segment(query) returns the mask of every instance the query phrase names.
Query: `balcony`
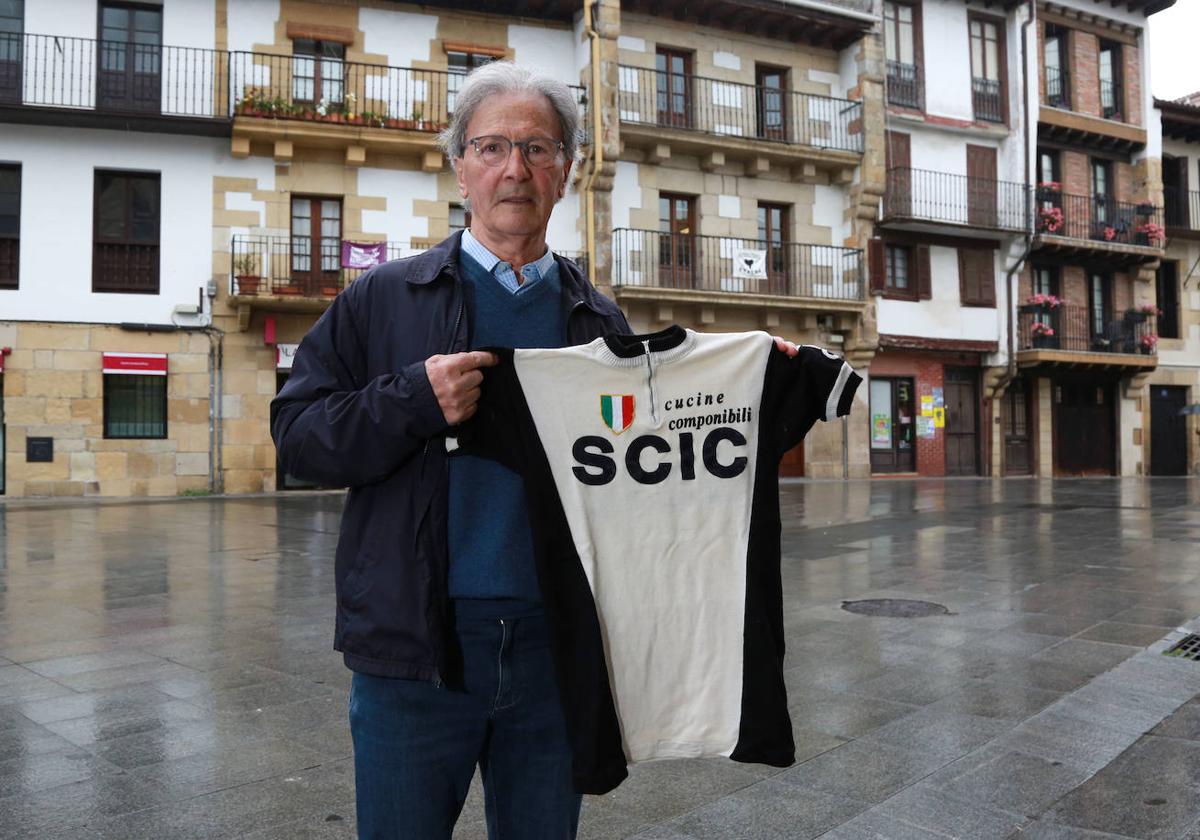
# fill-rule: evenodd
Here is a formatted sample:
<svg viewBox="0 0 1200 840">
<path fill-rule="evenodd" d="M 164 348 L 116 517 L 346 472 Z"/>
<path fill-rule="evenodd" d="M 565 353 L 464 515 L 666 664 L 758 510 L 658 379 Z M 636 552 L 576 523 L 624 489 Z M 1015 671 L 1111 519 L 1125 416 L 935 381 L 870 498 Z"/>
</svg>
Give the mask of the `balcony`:
<svg viewBox="0 0 1200 840">
<path fill-rule="evenodd" d="M 1023 231 L 1026 226 L 1027 193 L 1024 184 L 907 168 L 888 169 L 886 190 L 883 205 L 883 221 L 896 226 L 920 229 L 946 225 L 998 231 Z"/>
<path fill-rule="evenodd" d="M 1170 235 L 1194 238 L 1200 235 L 1200 191 L 1184 191 L 1168 187 L 1164 189 L 1164 212 L 1166 228 Z"/>
<path fill-rule="evenodd" d="M 1044 103 L 1050 107 L 1071 110 L 1071 99 L 1070 78 L 1069 71 L 1065 68 L 1051 67 L 1044 67 L 1045 88 Z"/>
<path fill-rule="evenodd" d="M 228 90 L 228 53 L 215 50 L 117 42 L 72 37 L 0 33 L 0 121 L 223 136 L 229 133 Z"/>
<path fill-rule="evenodd" d="M 622 298 L 744 304 L 758 307 L 767 303 L 795 308 L 809 308 L 815 303 L 861 305 L 865 300 L 862 250 L 804 243 L 769 243 L 759 240 L 730 237 L 664 233 L 658 231 L 621 228 L 613 231 L 612 284 L 619 302 Z"/>
<path fill-rule="evenodd" d="M 1157 366 L 1156 343 L 1156 317 L 1131 311 L 1118 320 L 1105 322 L 1100 330 L 1092 321 L 1091 314 L 1086 306 L 1063 304 L 1054 309 L 1020 306 L 1017 319 L 1018 363 L 1023 366 L 1049 365 L 1083 368 L 1123 368 L 1132 371 L 1152 369 Z"/>
<path fill-rule="evenodd" d="M 1072 79 L 1065 69 L 1044 67 L 1044 92 L 1038 118 L 1038 138 L 1040 142 L 1056 144 L 1093 151 L 1130 155 L 1145 149 L 1147 142 L 1146 128 L 1131 124 L 1128 114 L 1121 113 L 1119 85 L 1101 83 L 1102 114 L 1094 116 L 1073 111 L 1071 91 Z"/>
<path fill-rule="evenodd" d="M 1150 262 L 1162 258 L 1164 237 L 1162 209 L 1151 204 L 1121 202 L 1102 196 L 1083 196 L 1060 193 L 1039 188 L 1036 195 L 1034 226 L 1035 244 L 1044 249 L 1059 252 L 1068 257 L 1083 257 L 1101 255 L 1114 261 L 1129 264 Z"/>
<path fill-rule="evenodd" d="M 863 150 L 862 104 L 844 99 L 800 93 L 783 89 L 727 82 L 698 76 L 663 73 L 652 69 L 620 66 L 618 99 L 623 141 L 652 148 L 664 143 L 691 152 L 714 152 L 748 158 L 759 156 L 782 161 L 806 157 L 853 165 Z"/>
<path fill-rule="evenodd" d="M 902 63 L 888 60 L 887 65 L 887 100 L 889 105 L 904 107 L 923 111 L 923 84 L 921 66 Z"/>
<path fill-rule="evenodd" d="M 1005 119 L 1003 104 L 1003 95 L 1000 81 L 980 78 L 972 78 L 972 87 L 973 111 L 976 120 L 989 122 L 1004 123 Z"/>
</svg>

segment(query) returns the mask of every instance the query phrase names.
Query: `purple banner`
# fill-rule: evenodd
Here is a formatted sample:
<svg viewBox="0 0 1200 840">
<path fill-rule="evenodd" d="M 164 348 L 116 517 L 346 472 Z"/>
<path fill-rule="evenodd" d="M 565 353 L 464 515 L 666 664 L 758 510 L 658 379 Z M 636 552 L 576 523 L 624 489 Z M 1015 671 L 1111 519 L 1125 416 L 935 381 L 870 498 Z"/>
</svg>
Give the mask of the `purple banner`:
<svg viewBox="0 0 1200 840">
<path fill-rule="evenodd" d="M 387 261 L 387 248 L 385 242 L 371 243 L 358 243 L 342 240 L 341 263 L 343 268 L 359 269 L 369 268 Z"/>
</svg>

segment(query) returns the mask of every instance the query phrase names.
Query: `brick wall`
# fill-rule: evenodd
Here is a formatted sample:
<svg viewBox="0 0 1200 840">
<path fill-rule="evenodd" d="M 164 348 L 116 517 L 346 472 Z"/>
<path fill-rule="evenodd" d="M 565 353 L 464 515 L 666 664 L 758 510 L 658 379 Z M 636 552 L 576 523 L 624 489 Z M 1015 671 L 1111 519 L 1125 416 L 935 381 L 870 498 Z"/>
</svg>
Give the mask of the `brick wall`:
<svg viewBox="0 0 1200 840">
<path fill-rule="evenodd" d="M 1072 111 L 1094 116 L 1101 116 L 1099 92 L 1099 39 L 1095 35 L 1077 30 L 1073 30 L 1070 35 L 1071 49 L 1071 81 Z"/>
<path fill-rule="evenodd" d="M 944 365 L 949 357 L 957 358 L 959 354 L 933 354 L 886 351 L 877 354 L 871 362 L 869 375 L 875 377 L 907 377 L 913 379 L 916 389 L 915 412 L 920 415 L 920 396 L 933 394 L 933 388 L 944 388 Z M 945 475 L 945 445 L 944 430 L 937 429 L 933 438 L 916 438 L 916 463 L 918 475 L 936 477 Z"/>
<path fill-rule="evenodd" d="M 1114 320 L 1119 320 L 1127 310 L 1134 306 L 1134 292 L 1133 279 L 1130 274 L 1123 272 L 1113 274 L 1112 282 L 1113 312 Z"/>
<path fill-rule="evenodd" d="M 1071 195 L 1084 196 L 1090 195 L 1091 189 L 1090 183 L 1089 160 L 1088 155 L 1078 152 L 1063 151 L 1060 155 L 1060 166 L 1064 193 Z"/>
<path fill-rule="evenodd" d="M 1140 51 L 1136 46 L 1122 45 L 1122 52 L 1123 59 L 1124 107 L 1125 121 L 1134 125 L 1143 125 L 1145 121 L 1142 111 L 1142 95 L 1140 73 Z"/>
</svg>

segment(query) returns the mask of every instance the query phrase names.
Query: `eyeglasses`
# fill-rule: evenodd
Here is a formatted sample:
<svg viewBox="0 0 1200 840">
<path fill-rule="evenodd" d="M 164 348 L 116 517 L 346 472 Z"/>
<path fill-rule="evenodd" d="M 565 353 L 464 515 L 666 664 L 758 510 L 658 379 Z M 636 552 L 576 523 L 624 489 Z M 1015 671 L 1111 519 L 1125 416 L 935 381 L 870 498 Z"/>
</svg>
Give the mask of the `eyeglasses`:
<svg viewBox="0 0 1200 840">
<path fill-rule="evenodd" d="M 503 166 L 508 160 L 514 146 L 520 148 L 525 160 L 532 168 L 549 168 L 559 162 L 561 154 L 566 150 L 563 142 L 544 137 L 535 137 L 522 141 L 513 141 L 501 135 L 484 135 L 468 139 L 467 143 L 471 145 L 480 159 L 488 166 Z"/>
</svg>

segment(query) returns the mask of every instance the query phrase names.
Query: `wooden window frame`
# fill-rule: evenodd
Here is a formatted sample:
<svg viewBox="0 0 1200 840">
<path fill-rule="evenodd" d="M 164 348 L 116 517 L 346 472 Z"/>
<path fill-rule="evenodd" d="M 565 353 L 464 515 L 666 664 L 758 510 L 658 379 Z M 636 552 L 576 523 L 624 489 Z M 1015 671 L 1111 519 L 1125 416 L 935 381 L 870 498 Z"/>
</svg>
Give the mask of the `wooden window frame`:
<svg viewBox="0 0 1200 840">
<path fill-rule="evenodd" d="M 759 239 L 766 251 L 767 289 L 771 294 L 786 294 L 789 278 L 792 273 L 789 247 L 792 213 L 792 205 L 775 202 L 760 202 L 756 206 L 756 223 L 764 210 L 766 214 L 765 236 L 760 235 Z M 780 218 L 778 227 L 780 234 L 778 245 L 772 245 L 771 236 L 774 229 L 771 223 L 771 212 L 777 210 Z"/>
<path fill-rule="evenodd" d="M 923 10 L 921 0 L 885 0 L 883 12 L 884 41 L 885 89 L 887 77 L 886 41 L 888 21 L 886 15 L 886 4 L 890 3 L 895 6 L 906 6 L 912 9 L 913 13 L 912 27 L 913 31 L 913 66 L 917 68 L 917 97 L 919 101 L 919 106 L 901 105 L 895 104 L 888 100 L 888 106 L 919 113 L 923 113 L 925 109 L 925 80 L 923 72 L 924 63 L 923 58 Z"/>
<path fill-rule="evenodd" d="M 296 288 L 305 296 L 316 297 L 327 294 L 324 289 L 340 288 L 342 280 L 340 250 L 344 240 L 345 208 L 344 197 L 301 193 L 289 195 L 288 273 L 289 285 Z M 335 201 L 339 204 L 338 257 L 338 269 L 329 271 L 322 267 L 321 241 L 325 238 L 321 233 L 322 216 L 311 212 L 318 202 Z M 294 231 L 294 205 L 296 201 L 308 201 L 310 209 L 308 238 L 310 245 L 309 253 L 310 267 L 308 272 L 298 272 L 292 267 L 295 254 L 293 239 L 296 235 Z M 324 282 L 329 274 L 337 274 L 336 283 L 328 284 Z"/>
<path fill-rule="evenodd" d="M 995 279 L 995 253 L 993 249 L 981 249 L 959 248 L 957 252 L 960 286 L 960 302 L 963 307 L 996 308 Z M 971 294 L 969 278 L 973 272 L 976 276 L 976 283 L 978 294 Z M 981 262 L 986 258 L 987 265 L 972 265 L 973 259 Z"/>
<path fill-rule="evenodd" d="M 293 40 L 292 67 L 292 100 L 297 103 L 312 104 L 319 103 L 326 98 L 324 89 L 326 81 L 322 74 L 322 67 L 326 60 L 338 60 L 342 66 L 341 86 L 342 90 L 341 95 L 338 99 L 328 99 L 327 106 L 338 112 L 343 109 L 347 92 L 346 55 L 346 44 L 340 41 L 327 39 L 298 38 Z M 297 75 L 295 71 L 295 60 L 298 57 L 311 59 L 313 63 L 313 74 L 311 78 L 313 87 L 313 97 L 308 99 L 297 96 L 295 82 Z M 340 59 L 324 55 L 321 48 L 326 44 L 335 45 L 341 49 Z M 313 53 L 297 52 L 296 47 L 299 41 L 310 41 L 313 45 Z M 298 78 L 310 78 L 302 76 Z"/>
<path fill-rule="evenodd" d="M 671 258 L 670 262 L 663 262 L 663 241 L 659 240 L 658 254 L 656 258 L 660 281 L 665 269 L 672 279 L 670 287 L 695 288 L 701 281 L 698 272 L 699 241 L 697 228 L 697 200 L 695 195 L 660 191 L 658 198 L 660 235 L 669 237 L 666 245 Z M 675 214 L 675 204 L 680 201 L 686 202 L 688 208 L 687 233 L 679 233 L 674 230 L 679 219 Z M 669 209 L 667 222 L 669 230 L 662 230 L 663 222 L 661 209 L 663 200 L 667 201 Z M 676 258 L 683 253 L 687 258 L 686 262 L 681 262 Z M 679 240 L 675 237 L 687 237 Z"/>
<path fill-rule="evenodd" d="M 994 25 L 997 29 L 997 65 L 998 79 L 993 80 L 999 82 L 1001 118 L 999 122 L 988 120 L 981 121 L 995 125 L 1009 125 L 1010 121 L 1007 81 L 1007 57 L 1006 48 L 1007 34 L 1006 23 L 1004 19 L 988 15 L 971 12 L 968 16 L 968 62 L 971 67 L 972 84 L 975 78 L 974 68 L 971 64 L 972 37 L 970 31 L 971 23 L 976 22 Z M 982 120 L 975 116 L 973 106 L 973 114 L 977 122 Z M 986 73 L 986 57 L 984 61 Z"/>
<path fill-rule="evenodd" d="M 755 137 L 762 139 L 779 140 L 788 140 L 791 133 L 789 129 L 790 119 L 791 68 L 785 66 L 756 62 L 754 67 L 756 96 L 755 111 Z M 767 89 L 778 92 L 779 102 L 780 125 L 778 129 L 768 129 L 766 122 L 766 114 L 775 112 L 766 108 Z M 763 83 L 763 77 L 769 75 L 780 75 L 783 85 L 778 88 L 767 88 Z"/>
<path fill-rule="evenodd" d="M 1099 92 L 1098 101 L 1101 111 L 1100 116 L 1105 119 L 1121 122 L 1129 122 L 1126 106 L 1125 89 L 1123 68 L 1124 56 L 1124 48 L 1122 44 L 1110 39 L 1104 38 L 1099 40 L 1097 52 L 1097 70 L 1096 75 Z M 1104 115 L 1102 78 L 1101 77 L 1101 57 L 1106 50 L 1113 52 L 1112 71 L 1112 82 L 1114 90 L 1114 104 L 1115 112 L 1111 115 Z"/>
<path fill-rule="evenodd" d="M 160 440 L 169 438 L 169 403 L 168 396 L 169 392 L 167 376 L 147 376 L 136 374 L 115 374 L 105 373 L 103 377 L 102 411 L 103 415 L 103 439 L 122 440 Z M 110 433 L 111 412 L 110 407 L 112 396 L 109 385 L 113 382 L 113 377 L 119 377 L 149 384 L 161 383 L 162 392 L 161 397 L 162 427 L 162 435 L 119 435 Z"/>
<path fill-rule="evenodd" d="M 1087 306 L 1087 321 L 1089 329 L 1089 336 L 1093 341 L 1104 338 L 1104 332 L 1114 320 L 1114 275 L 1107 271 L 1090 271 L 1086 272 Z M 1096 304 L 1094 282 L 1095 278 L 1101 278 L 1101 291 L 1100 310 L 1101 322 L 1097 331 L 1096 312 Z"/>
<path fill-rule="evenodd" d="M 0 233 L 0 289 L 7 289 L 14 290 L 19 288 L 20 259 L 21 205 L 22 177 L 23 173 L 21 164 L 0 164 L 0 171 L 10 171 L 16 174 L 16 233 L 9 235 Z M 5 264 L 12 264 L 11 276 L 6 276 Z"/>
<path fill-rule="evenodd" d="M 155 172 L 95 169 L 93 181 L 92 272 L 92 293 L 145 294 L 159 294 L 161 285 L 161 241 L 162 217 L 161 173 Z M 123 177 L 129 179 L 153 180 L 157 186 L 157 230 L 154 242 L 132 238 L 132 206 L 131 193 L 127 195 L 125 210 L 125 238 L 106 240 L 100 238 L 100 180 L 105 177 Z M 130 249 L 137 247 L 152 248 L 154 255 L 151 274 L 153 278 L 153 285 L 122 287 L 101 276 L 99 255 L 101 247 L 106 246 L 124 246 Z"/>
<path fill-rule="evenodd" d="M 1043 83 L 1043 103 L 1050 107 L 1060 108 L 1066 110 L 1074 110 L 1075 98 L 1072 94 L 1070 81 L 1073 74 L 1072 47 L 1073 40 L 1070 28 L 1056 22 L 1046 21 L 1042 28 L 1042 44 L 1040 60 Z M 1067 83 L 1063 88 L 1062 94 L 1065 99 L 1065 105 L 1051 105 L 1048 100 L 1048 81 L 1045 45 L 1051 36 L 1048 32 L 1052 27 L 1054 31 L 1053 37 L 1059 41 L 1059 65 L 1057 69 L 1061 71 L 1065 70 Z"/>
<path fill-rule="evenodd" d="M 1181 264 L 1179 260 L 1163 259 L 1156 270 L 1155 287 L 1157 306 L 1162 314 L 1158 316 L 1156 324 L 1156 331 L 1160 339 L 1176 340 L 1182 338 L 1182 333 L 1180 273 Z M 1170 266 L 1172 276 L 1170 282 L 1172 288 L 1173 306 L 1168 306 L 1161 291 L 1169 285 L 1163 276 L 1163 270 Z M 1163 329 L 1170 322 L 1170 330 Z M 1173 320 L 1168 323 L 1167 317 Z"/>
</svg>

